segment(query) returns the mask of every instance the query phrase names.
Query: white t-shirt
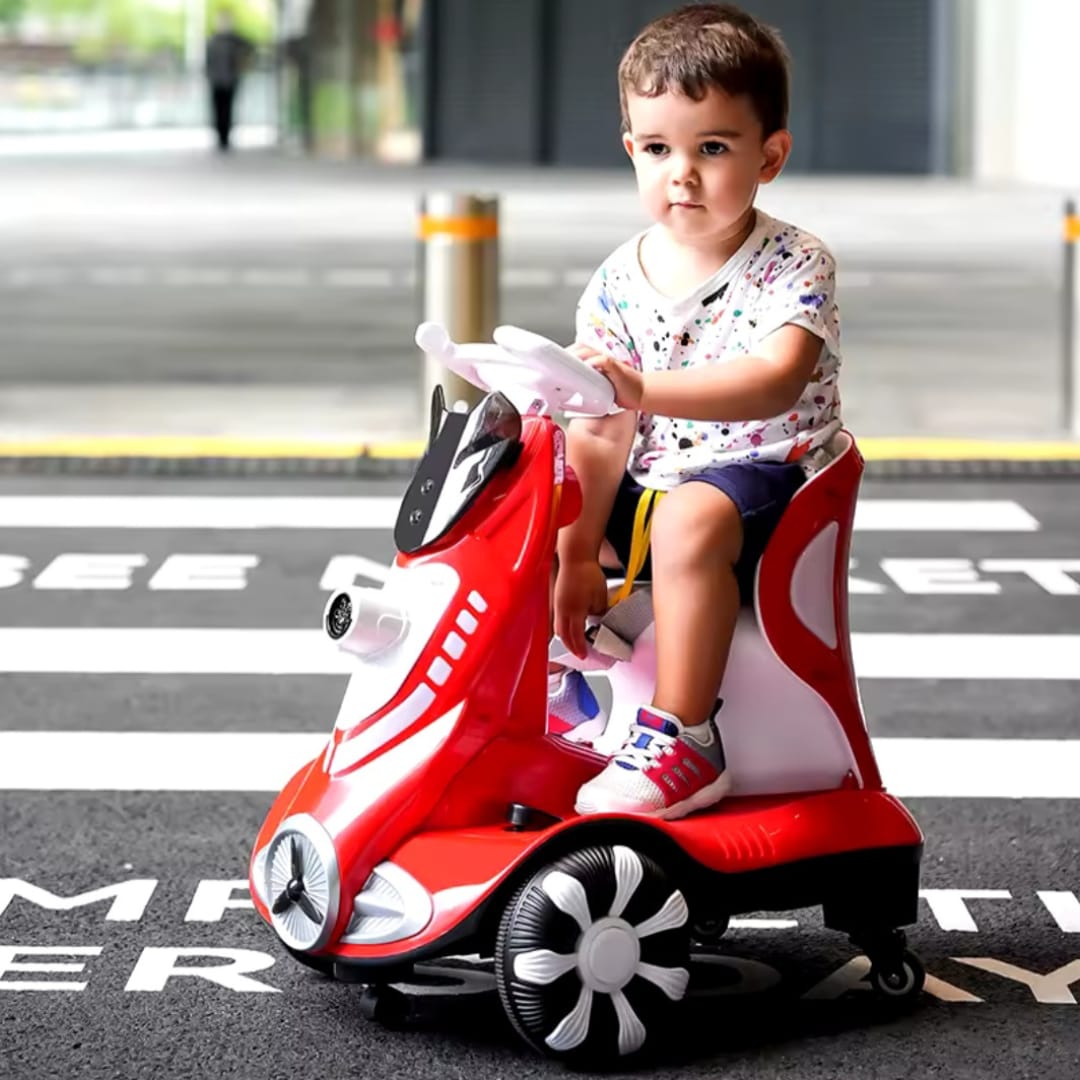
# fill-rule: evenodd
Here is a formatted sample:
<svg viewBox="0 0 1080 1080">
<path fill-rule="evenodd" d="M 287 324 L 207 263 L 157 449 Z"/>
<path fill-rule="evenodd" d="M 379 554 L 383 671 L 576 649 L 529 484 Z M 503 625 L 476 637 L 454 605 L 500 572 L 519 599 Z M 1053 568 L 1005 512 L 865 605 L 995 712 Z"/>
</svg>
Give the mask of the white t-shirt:
<svg viewBox="0 0 1080 1080">
<path fill-rule="evenodd" d="M 575 339 L 645 373 L 717 364 L 751 353 L 768 334 L 789 323 L 804 327 L 823 339 L 820 360 L 797 403 L 782 415 L 751 421 L 695 421 L 641 413 L 627 469 L 644 486 L 667 491 L 683 477 L 707 467 L 734 461 L 785 461 L 793 447 L 841 416 L 837 380 L 840 363 L 838 311 L 834 300 L 835 264 L 832 256 L 818 238 L 758 211 L 754 229 L 736 253 L 719 270 L 683 298 L 666 298 L 647 280 L 638 258 L 642 232 L 615 250 L 596 271 L 578 303 Z"/>
</svg>

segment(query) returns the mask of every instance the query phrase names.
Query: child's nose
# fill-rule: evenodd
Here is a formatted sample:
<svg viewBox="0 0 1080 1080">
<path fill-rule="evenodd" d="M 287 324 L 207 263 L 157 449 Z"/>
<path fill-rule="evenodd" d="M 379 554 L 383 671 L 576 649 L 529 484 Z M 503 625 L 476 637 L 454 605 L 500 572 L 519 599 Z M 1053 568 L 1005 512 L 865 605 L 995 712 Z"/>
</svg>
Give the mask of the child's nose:
<svg viewBox="0 0 1080 1080">
<path fill-rule="evenodd" d="M 686 155 L 673 155 L 672 164 L 672 179 L 682 184 L 692 184 L 696 182 L 696 167 L 692 160 Z"/>
</svg>

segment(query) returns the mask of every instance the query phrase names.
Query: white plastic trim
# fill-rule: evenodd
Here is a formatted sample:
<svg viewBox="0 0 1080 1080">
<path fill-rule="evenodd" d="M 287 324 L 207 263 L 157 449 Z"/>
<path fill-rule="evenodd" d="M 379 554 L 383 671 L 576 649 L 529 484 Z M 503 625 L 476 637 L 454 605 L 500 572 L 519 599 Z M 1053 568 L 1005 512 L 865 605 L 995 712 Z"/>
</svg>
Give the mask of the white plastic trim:
<svg viewBox="0 0 1080 1080">
<path fill-rule="evenodd" d="M 408 567 L 392 566 L 382 590 L 387 605 L 395 605 L 408 615 L 408 631 L 393 646 L 368 659 L 357 658 L 356 669 L 350 679 L 340 707 L 335 726 L 338 730 L 347 730 L 384 706 L 397 693 L 432 637 L 438 624 L 455 599 L 460 583 L 458 573 L 448 564 L 431 561 Z"/>
<path fill-rule="evenodd" d="M 832 520 L 807 545 L 796 562 L 790 585 L 790 597 L 793 609 L 803 625 L 833 651 L 837 645 L 836 620 L 833 587 L 833 580 L 839 524 Z"/>
<path fill-rule="evenodd" d="M 400 940 L 415 935 L 429 923 L 434 909 L 431 896 L 407 871 L 389 860 L 376 866 L 361 892 L 355 898 L 353 904 L 353 916 L 346 932 L 341 939 L 342 944 L 379 944 Z"/>
</svg>

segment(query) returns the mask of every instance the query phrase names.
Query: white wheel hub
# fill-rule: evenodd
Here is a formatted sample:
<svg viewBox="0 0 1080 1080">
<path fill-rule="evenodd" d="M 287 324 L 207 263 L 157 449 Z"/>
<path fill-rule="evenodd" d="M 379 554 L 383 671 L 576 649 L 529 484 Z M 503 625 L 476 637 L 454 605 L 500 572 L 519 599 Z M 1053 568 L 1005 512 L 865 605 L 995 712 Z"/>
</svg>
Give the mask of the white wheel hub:
<svg viewBox="0 0 1080 1080">
<path fill-rule="evenodd" d="M 621 918 L 606 917 L 598 920 L 589 927 L 583 935 L 577 951 L 577 966 L 583 984 L 592 990 L 609 994 L 622 989 L 636 974 L 640 960 L 640 943 L 635 928 Z"/>
</svg>

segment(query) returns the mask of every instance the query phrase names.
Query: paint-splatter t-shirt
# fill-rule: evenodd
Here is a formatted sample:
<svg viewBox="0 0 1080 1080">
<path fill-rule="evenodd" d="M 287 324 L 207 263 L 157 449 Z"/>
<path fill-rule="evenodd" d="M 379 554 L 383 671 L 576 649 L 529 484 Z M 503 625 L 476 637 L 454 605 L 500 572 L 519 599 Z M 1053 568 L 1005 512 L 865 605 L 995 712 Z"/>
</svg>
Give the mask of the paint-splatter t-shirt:
<svg viewBox="0 0 1080 1080">
<path fill-rule="evenodd" d="M 638 260 L 643 232 L 617 248 L 597 270 L 578 303 L 575 339 L 645 373 L 717 364 L 751 353 L 764 338 L 787 323 L 801 326 L 823 339 L 820 360 L 797 403 L 781 415 L 753 421 L 699 421 L 641 413 L 627 469 L 642 485 L 666 491 L 686 476 L 704 468 L 733 461 L 784 461 L 795 444 L 840 417 L 837 379 L 840 362 L 838 313 L 834 299 L 835 267 L 833 257 L 818 238 L 758 211 L 753 232 L 723 267 L 683 298 L 669 298 L 658 292 L 647 279 Z"/>
</svg>

